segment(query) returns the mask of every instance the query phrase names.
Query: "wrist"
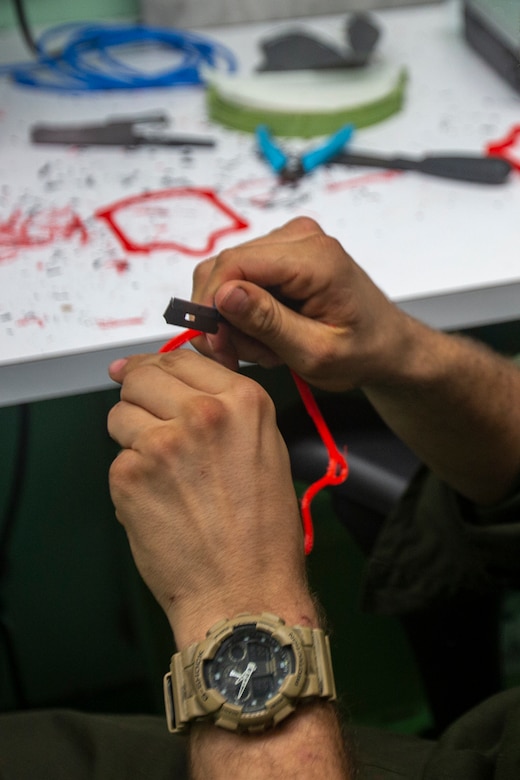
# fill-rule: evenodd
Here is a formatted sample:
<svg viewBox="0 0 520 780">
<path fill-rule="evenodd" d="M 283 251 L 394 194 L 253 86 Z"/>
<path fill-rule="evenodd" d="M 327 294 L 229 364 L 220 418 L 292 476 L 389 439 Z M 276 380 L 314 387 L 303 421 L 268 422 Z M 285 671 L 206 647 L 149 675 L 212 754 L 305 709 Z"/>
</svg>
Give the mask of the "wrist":
<svg viewBox="0 0 520 780">
<path fill-rule="evenodd" d="M 437 370 L 435 355 L 439 354 L 439 341 L 444 341 L 446 336 L 399 310 L 395 310 L 397 319 L 393 326 L 385 328 L 384 340 L 379 349 L 381 359 L 378 366 L 372 373 L 361 385 L 366 390 L 419 385 L 423 386 L 429 384 L 434 377 Z"/>
<path fill-rule="evenodd" d="M 253 593 L 236 595 L 223 593 L 214 599 L 187 603 L 176 609 L 171 609 L 167 615 L 173 632 L 177 649 L 183 649 L 204 639 L 208 630 L 217 622 L 225 618 L 230 619 L 241 613 L 259 614 L 263 612 L 269 612 L 275 614 L 284 620 L 287 625 L 300 625 L 316 628 L 322 625 L 318 606 L 308 590 L 304 589 L 301 593 L 280 594 L 279 592 L 270 596 L 260 584 Z"/>
</svg>

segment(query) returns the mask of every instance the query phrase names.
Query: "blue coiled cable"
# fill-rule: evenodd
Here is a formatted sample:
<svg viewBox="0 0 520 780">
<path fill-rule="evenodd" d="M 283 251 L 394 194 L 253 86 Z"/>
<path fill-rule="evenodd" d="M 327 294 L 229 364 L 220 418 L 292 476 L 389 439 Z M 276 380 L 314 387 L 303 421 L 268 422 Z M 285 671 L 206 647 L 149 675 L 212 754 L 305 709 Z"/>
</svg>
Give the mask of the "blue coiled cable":
<svg viewBox="0 0 520 780">
<path fill-rule="evenodd" d="M 200 35 L 184 30 L 133 25 L 129 26 L 69 23 L 52 28 L 43 33 L 36 42 L 37 60 L 33 62 L 0 66 L 0 72 L 8 75 L 17 83 L 27 86 L 58 91 L 86 91 L 164 87 L 203 84 L 205 68 L 223 68 L 228 71 L 236 70 L 236 60 L 234 54 L 222 44 Z M 173 68 L 151 74 L 125 64 L 113 54 L 118 47 L 133 45 L 148 45 L 152 43 L 171 48 L 182 55 L 181 61 Z M 57 43 L 62 40 L 58 53 Z"/>
</svg>

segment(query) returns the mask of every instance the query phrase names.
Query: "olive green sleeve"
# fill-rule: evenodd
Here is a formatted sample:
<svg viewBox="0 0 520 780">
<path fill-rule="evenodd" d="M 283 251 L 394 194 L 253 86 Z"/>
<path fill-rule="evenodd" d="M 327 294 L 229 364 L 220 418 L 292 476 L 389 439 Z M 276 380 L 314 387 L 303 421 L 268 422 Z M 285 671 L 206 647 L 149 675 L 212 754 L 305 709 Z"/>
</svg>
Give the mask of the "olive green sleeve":
<svg viewBox="0 0 520 780">
<path fill-rule="evenodd" d="M 485 592 L 499 584 L 513 586 L 520 583 L 520 483 L 507 499 L 495 506 L 484 510 L 465 500 L 424 468 L 417 474 L 402 499 L 384 523 L 366 567 L 364 605 L 367 609 L 388 614 L 402 614 L 425 608 L 445 600 L 462 591 Z"/>
</svg>

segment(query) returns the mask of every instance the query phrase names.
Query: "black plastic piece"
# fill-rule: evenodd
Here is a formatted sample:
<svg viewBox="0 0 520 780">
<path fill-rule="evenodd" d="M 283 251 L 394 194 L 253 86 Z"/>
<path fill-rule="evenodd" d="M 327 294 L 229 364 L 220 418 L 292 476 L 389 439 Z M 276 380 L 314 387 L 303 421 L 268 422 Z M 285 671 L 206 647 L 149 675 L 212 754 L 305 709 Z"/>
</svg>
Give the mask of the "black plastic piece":
<svg viewBox="0 0 520 780">
<path fill-rule="evenodd" d="M 344 68 L 361 67 L 367 65 L 380 36 L 380 30 L 367 14 L 357 13 L 349 16 L 345 30 L 351 44 L 344 51 L 304 31 L 295 31 L 281 34 L 260 42 L 266 60 L 257 70 L 264 71 L 276 71 L 309 70 Z"/>
<path fill-rule="evenodd" d="M 217 310 L 216 308 L 203 305 L 177 298 L 172 298 L 169 303 L 167 308 L 164 313 L 164 318 L 168 324 L 192 328 L 207 333 L 216 333 L 220 322 L 224 319 Z"/>
<path fill-rule="evenodd" d="M 380 29 L 376 26 L 371 18 L 366 13 L 357 13 L 351 15 L 347 21 L 347 32 L 349 41 L 353 51 L 358 58 L 362 58 L 366 61 L 375 48 L 380 36 Z"/>
<path fill-rule="evenodd" d="M 302 69 L 320 69 L 344 67 L 344 58 L 341 52 L 330 46 L 305 33 L 295 32 L 283 34 L 271 39 L 262 42 L 262 47 L 266 60 L 259 70 L 266 71 L 288 71 Z"/>
</svg>

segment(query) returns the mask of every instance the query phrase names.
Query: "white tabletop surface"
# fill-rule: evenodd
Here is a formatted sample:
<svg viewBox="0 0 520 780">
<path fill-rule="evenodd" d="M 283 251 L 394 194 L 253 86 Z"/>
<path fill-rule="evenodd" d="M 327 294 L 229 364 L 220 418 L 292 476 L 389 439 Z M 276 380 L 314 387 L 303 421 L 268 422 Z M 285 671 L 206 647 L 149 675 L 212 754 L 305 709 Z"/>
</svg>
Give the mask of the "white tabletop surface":
<svg viewBox="0 0 520 780">
<path fill-rule="evenodd" d="M 0 406 L 110 387 L 105 368 L 113 357 L 156 348 L 174 333 L 161 316 L 171 295 L 190 298 L 193 266 L 202 258 L 263 233 L 301 213 L 315 218 L 336 237 L 394 301 L 438 327 L 464 327 L 520 318 L 520 173 L 515 173 L 505 185 L 495 187 L 450 181 L 413 173 L 397 174 L 371 169 L 320 168 L 293 189 L 280 187 L 265 163 L 257 156 L 253 136 L 228 130 L 208 121 L 203 88 L 161 89 L 128 93 L 61 95 L 18 87 L 5 80 L 0 81 Z M 357 132 L 350 147 L 378 153 L 420 155 L 427 152 L 482 153 L 487 142 L 503 137 L 512 125 L 520 122 L 520 97 L 464 44 L 460 5 L 454 2 L 388 10 L 376 14 L 384 31 L 378 57 L 407 66 L 410 78 L 404 110 L 389 120 Z M 209 135 L 217 141 L 216 149 L 186 153 L 178 149 L 81 149 L 31 145 L 28 132 L 35 123 L 99 122 L 115 115 L 133 116 L 158 111 L 169 114 L 170 132 Z M 226 44 L 237 54 L 241 72 L 249 72 L 262 59 L 256 43 L 260 36 L 289 28 L 288 22 L 203 30 Z M 132 204 L 117 216 L 128 237 L 141 247 L 137 252 L 122 244 L 100 212 L 125 199 L 161 192 L 163 196 Z M 0 59 L 5 62 L 27 57 L 15 32 L 0 35 Z M 335 16 L 297 22 L 336 38 L 341 34 L 343 18 Z"/>
</svg>

